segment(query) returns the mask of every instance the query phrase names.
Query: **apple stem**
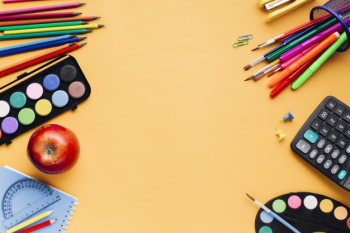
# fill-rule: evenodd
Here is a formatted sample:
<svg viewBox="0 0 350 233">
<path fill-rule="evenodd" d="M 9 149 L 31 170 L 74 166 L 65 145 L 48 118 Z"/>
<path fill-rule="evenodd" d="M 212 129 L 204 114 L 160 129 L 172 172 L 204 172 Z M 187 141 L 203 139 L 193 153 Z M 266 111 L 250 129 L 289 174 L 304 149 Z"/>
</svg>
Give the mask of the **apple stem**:
<svg viewBox="0 0 350 233">
<path fill-rule="evenodd" d="M 48 147 L 47 149 L 47 153 L 50 155 L 53 154 L 54 150 L 52 147 Z"/>
</svg>

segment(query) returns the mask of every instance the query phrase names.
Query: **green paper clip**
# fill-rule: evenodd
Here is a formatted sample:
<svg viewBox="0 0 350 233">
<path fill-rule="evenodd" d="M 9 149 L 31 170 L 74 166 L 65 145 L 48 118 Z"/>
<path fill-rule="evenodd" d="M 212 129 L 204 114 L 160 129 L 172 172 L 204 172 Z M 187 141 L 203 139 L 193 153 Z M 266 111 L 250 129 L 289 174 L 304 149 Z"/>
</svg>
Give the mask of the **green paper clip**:
<svg viewBox="0 0 350 233">
<path fill-rule="evenodd" d="M 235 48 L 245 45 L 249 44 L 249 41 L 247 40 L 245 41 L 240 41 L 233 43 L 233 47 Z"/>
</svg>

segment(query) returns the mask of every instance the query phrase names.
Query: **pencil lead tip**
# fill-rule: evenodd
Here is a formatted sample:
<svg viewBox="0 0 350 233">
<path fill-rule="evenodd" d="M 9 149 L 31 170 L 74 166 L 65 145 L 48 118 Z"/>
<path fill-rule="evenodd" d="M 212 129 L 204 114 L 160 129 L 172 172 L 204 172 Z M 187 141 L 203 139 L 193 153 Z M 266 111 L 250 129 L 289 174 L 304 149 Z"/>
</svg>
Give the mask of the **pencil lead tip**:
<svg viewBox="0 0 350 233">
<path fill-rule="evenodd" d="M 50 221 L 51 225 L 52 224 L 56 222 L 57 220 L 58 219 L 53 219 L 51 220 Z"/>
<path fill-rule="evenodd" d="M 87 38 L 88 37 L 80 37 L 78 38 L 80 42 L 81 41 Z"/>
<path fill-rule="evenodd" d="M 92 16 L 92 20 L 93 20 L 101 18 L 100 16 Z"/>
<path fill-rule="evenodd" d="M 73 12 L 73 14 L 74 16 L 82 14 L 83 13 L 77 12 Z"/>
<path fill-rule="evenodd" d="M 255 200 L 253 197 L 246 193 L 246 194 L 252 201 L 256 201 Z"/>
<path fill-rule="evenodd" d="M 78 1 L 77 5 L 78 3 L 78 6 L 86 5 L 88 3 L 79 3 Z"/>
<path fill-rule="evenodd" d="M 101 28 L 105 26 L 106 25 L 98 24 L 98 28 Z"/>
<path fill-rule="evenodd" d="M 248 78 L 243 81 L 247 81 L 250 80 L 254 78 L 253 74 L 252 76 L 251 76 Z"/>
<path fill-rule="evenodd" d="M 76 44 L 77 43 L 73 42 L 68 44 L 69 46 L 70 47 Z"/>
<path fill-rule="evenodd" d="M 250 64 L 246 66 L 244 68 L 245 71 L 249 70 L 252 66 Z"/>
<path fill-rule="evenodd" d="M 81 24 L 84 25 L 89 24 L 89 21 L 81 21 Z"/>
<path fill-rule="evenodd" d="M 92 32 L 94 30 L 88 29 L 86 29 L 85 32 L 86 33 Z"/>
<path fill-rule="evenodd" d="M 255 51 L 261 48 L 259 46 L 255 48 L 250 51 Z"/>
<path fill-rule="evenodd" d="M 79 44 L 80 47 L 82 47 L 88 43 L 86 42 L 84 43 Z"/>
</svg>

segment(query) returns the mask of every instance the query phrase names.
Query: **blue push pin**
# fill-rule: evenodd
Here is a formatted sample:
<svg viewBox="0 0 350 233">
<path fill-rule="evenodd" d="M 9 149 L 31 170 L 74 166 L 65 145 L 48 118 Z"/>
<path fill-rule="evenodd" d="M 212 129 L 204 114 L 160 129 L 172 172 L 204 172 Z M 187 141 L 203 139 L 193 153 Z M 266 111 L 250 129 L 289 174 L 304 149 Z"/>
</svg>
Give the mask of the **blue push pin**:
<svg viewBox="0 0 350 233">
<path fill-rule="evenodd" d="M 286 116 L 284 116 L 284 120 L 287 121 L 293 119 L 294 119 L 294 117 L 290 111 L 289 114 Z"/>
</svg>

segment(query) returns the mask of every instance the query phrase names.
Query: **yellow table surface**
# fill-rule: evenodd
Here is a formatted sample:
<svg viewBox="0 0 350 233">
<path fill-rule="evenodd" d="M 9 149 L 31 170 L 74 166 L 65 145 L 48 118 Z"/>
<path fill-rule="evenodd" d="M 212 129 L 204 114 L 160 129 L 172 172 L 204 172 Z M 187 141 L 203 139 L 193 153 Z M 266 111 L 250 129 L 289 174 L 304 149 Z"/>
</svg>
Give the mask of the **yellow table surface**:
<svg viewBox="0 0 350 233">
<path fill-rule="evenodd" d="M 89 15 L 103 16 L 94 22 L 108 25 L 88 35 L 87 46 L 73 53 L 91 84 L 92 93 L 89 99 L 80 105 L 76 112 L 69 111 L 48 122 L 64 126 L 76 132 L 81 144 L 81 157 L 75 168 L 64 174 L 52 176 L 39 172 L 27 159 L 26 146 L 32 130 L 15 139 L 12 145 L 0 147 L 0 165 L 8 165 L 77 197 L 80 203 L 68 230 L 73 233 L 94 232 L 145 233 L 211 233 L 254 232 L 254 222 L 258 207 L 245 196 L 246 191 L 263 203 L 279 195 L 290 192 L 305 191 L 314 192 L 329 196 L 350 206 L 349 193 L 323 176 L 291 151 L 290 142 L 311 113 L 326 96 L 333 95 L 350 105 L 349 90 L 349 80 L 350 53 L 337 53 L 309 80 L 297 91 L 286 90 L 275 99 L 270 99 L 266 78 L 255 83 L 242 81 L 268 63 L 261 64 L 246 72 L 242 68 L 268 51 L 270 47 L 253 52 L 249 51 L 259 44 L 291 28 L 307 21 L 312 7 L 327 2 L 317 0 L 270 23 L 264 22 L 267 13 L 260 9 L 256 0 L 200 0 L 154 1 L 86 0 L 87 5 L 73 10 Z M 1 5 L 1 10 L 5 10 L 63 3 L 70 1 L 47 1 Z M 244 34 L 253 34 L 254 38 L 248 45 L 236 49 L 231 47 L 237 37 Z M 22 54 L 0 59 L 3 66 L 26 56 Z M 275 134 L 275 125 L 288 135 L 280 142 Z M 290 110 L 296 119 L 286 123 L 280 120 Z M 2 86 L 24 71 L 0 79 Z M 0 42 L 1 47 L 31 40 Z"/>
</svg>

